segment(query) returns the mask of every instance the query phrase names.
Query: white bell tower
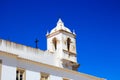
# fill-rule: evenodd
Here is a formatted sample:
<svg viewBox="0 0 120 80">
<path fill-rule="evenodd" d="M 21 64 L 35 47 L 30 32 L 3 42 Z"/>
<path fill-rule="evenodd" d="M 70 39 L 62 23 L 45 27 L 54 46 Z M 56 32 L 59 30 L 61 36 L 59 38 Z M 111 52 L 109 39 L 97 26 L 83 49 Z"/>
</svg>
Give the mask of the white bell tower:
<svg viewBox="0 0 120 80">
<path fill-rule="evenodd" d="M 75 32 L 71 32 L 69 28 L 68 30 L 68 28 L 64 26 L 64 24 L 61 19 L 59 19 L 55 28 L 50 31 L 52 32 L 48 33 L 47 34 L 47 50 L 51 53 L 56 54 L 57 64 L 58 62 L 57 66 L 70 69 L 75 70 L 77 69 L 79 65 L 78 66 L 76 55 L 76 36 Z"/>
</svg>

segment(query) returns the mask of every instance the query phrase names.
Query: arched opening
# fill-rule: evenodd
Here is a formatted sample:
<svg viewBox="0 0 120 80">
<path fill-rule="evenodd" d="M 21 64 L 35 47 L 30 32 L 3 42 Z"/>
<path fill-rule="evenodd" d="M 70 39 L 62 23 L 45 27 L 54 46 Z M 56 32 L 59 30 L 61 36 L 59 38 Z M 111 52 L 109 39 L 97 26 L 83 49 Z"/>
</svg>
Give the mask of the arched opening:
<svg viewBox="0 0 120 80">
<path fill-rule="evenodd" d="M 56 51 L 57 48 L 57 39 L 55 38 L 53 38 L 53 44 Z"/>
<path fill-rule="evenodd" d="M 71 40 L 70 38 L 67 38 L 67 46 L 68 52 L 70 50 L 70 46 Z"/>
</svg>

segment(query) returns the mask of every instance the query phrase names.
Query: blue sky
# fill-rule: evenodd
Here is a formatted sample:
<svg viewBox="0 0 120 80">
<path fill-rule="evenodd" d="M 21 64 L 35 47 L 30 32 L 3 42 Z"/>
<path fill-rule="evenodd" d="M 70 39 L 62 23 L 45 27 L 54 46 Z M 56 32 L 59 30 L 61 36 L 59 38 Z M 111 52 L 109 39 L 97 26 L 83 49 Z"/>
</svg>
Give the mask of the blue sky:
<svg viewBox="0 0 120 80">
<path fill-rule="evenodd" d="M 56 23 L 59 17 L 60 18 L 62 19 L 66 26 L 72 30 L 74 29 L 76 31 L 77 37 L 77 53 L 78 61 L 81 65 L 79 69 L 79 71 L 85 73 L 100 77 L 106 78 L 109 80 L 120 80 L 119 74 L 120 70 L 120 4 L 119 0 L 50 0 L 0 0 L 0 38 L 29 46 L 34 47 L 35 47 L 35 43 L 34 42 L 37 37 L 39 40 L 39 48 L 43 50 L 46 50 L 46 33 L 48 29 L 49 31 L 56 26 Z"/>
</svg>

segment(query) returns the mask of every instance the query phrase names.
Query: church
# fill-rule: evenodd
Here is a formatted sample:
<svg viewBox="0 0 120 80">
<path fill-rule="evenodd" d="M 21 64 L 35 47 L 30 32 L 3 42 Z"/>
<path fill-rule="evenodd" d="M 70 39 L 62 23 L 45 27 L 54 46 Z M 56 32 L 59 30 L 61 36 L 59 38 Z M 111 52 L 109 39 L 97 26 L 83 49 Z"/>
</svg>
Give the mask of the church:
<svg viewBox="0 0 120 80">
<path fill-rule="evenodd" d="M 48 31 L 46 35 L 47 39 L 47 50 L 41 50 L 38 48 L 34 48 L 23 45 L 9 41 L 1 39 L 0 40 L 0 80 L 106 80 L 103 78 L 101 78 L 90 75 L 83 73 L 78 72 L 77 70 L 80 65 L 79 64 L 77 61 L 76 41 L 76 36 L 75 32 L 71 32 L 71 30 L 66 27 L 65 26 L 61 19 L 59 19 L 57 23 L 55 28 L 53 28 L 49 33 Z"/>
</svg>

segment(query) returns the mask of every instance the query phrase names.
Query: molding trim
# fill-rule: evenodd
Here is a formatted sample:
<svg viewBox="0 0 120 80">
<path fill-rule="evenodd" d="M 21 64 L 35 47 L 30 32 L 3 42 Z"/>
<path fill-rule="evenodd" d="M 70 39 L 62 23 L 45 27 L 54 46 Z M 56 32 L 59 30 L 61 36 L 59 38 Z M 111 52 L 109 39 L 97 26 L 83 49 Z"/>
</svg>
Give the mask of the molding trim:
<svg viewBox="0 0 120 80">
<path fill-rule="evenodd" d="M 48 38 L 52 37 L 60 33 L 67 34 L 73 35 L 71 36 L 74 38 L 76 38 L 76 35 L 72 33 L 62 30 L 58 30 L 60 31 L 57 31 L 47 35 L 45 36 Z"/>
<path fill-rule="evenodd" d="M 75 74 L 75 75 L 84 77 L 95 80 L 104 80 L 104 79 L 93 76 L 86 74 L 85 74 L 75 71 L 67 69 L 54 66 L 42 63 L 33 61 L 31 60 L 26 59 L 22 58 L 18 58 L 18 60 L 29 63 L 40 66 L 52 69 L 58 71 L 62 71 L 62 72 Z"/>
<path fill-rule="evenodd" d="M 77 56 L 76 55 L 76 53 L 69 51 L 68 51 L 64 49 L 63 50 L 63 51 L 71 55 Z"/>
<path fill-rule="evenodd" d="M 9 53 L 4 51 L 0 51 L 0 55 L 5 56 L 7 56 L 17 58 L 19 56 L 17 54 Z"/>
</svg>

